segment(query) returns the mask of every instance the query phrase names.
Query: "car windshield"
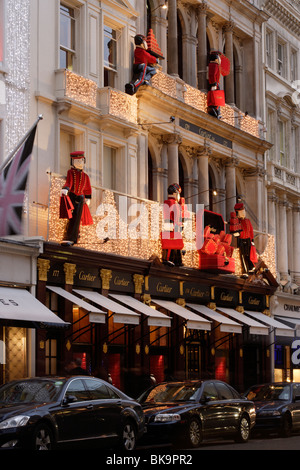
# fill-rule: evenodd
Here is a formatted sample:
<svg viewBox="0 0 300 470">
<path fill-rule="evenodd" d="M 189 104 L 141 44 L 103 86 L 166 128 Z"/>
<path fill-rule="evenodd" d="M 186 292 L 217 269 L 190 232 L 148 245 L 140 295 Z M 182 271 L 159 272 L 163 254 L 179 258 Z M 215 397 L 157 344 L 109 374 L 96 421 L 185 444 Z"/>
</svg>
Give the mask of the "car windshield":
<svg viewBox="0 0 300 470">
<path fill-rule="evenodd" d="M 290 399 L 290 386 L 283 384 L 275 384 L 273 385 L 268 385 L 254 386 L 247 392 L 246 396 L 249 400 L 254 401 L 267 401 L 280 400 L 285 401 Z"/>
<path fill-rule="evenodd" d="M 40 403 L 51 402 L 56 400 L 64 384 L 64 380 L 51 380 L 47 381 L 43 380 L 27 380 L 14 382 L 5 385 L 0 388 L 0 404 L 35 403 Z"/>
<path fill-rule="evenodd" d="M 140 401 L 145 402 L 160 403 L 186 401 L 190 401 L 195 400 L 198 391 L 202 383 L 192 384 L 188 384 L 184 383 L 176 384 L 170 383 L 172 384 L 161 384 L 157 386 L 146 394 L 142 396 Z"/>
</svg>

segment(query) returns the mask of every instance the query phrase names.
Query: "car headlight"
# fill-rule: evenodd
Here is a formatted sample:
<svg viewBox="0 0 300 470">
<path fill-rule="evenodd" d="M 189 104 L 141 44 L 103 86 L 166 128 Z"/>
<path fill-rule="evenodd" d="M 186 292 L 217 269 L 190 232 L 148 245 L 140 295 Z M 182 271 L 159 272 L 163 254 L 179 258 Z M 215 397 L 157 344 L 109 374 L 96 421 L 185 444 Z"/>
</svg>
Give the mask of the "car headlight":
<svg viewBox="0 0 300 470">
<path fill-rule="evenodd" d="M 263 411 L 259 413 L 262 416 L 280 416 L 281 414 L 281 412 L 277 410 L 271 410 L 267 411 Z"/>
<path fill-rule="evenodd" d="M 13 417 L 5 420 L 0 423 L 0 429 L 6 429 L 24 426 L 26 425 L 29 419 L 29 416 L 22 415 L 18 415 L 18 416 Z"/>
<path fill-rule="evenodd" d="M 179 421 L 181 420 L 181 416 L 178 414 L 165 413 L 161 413 L 156 415 L 154 421 L 157 422 L 166 422 L 175 421 Z"/>
</svg>

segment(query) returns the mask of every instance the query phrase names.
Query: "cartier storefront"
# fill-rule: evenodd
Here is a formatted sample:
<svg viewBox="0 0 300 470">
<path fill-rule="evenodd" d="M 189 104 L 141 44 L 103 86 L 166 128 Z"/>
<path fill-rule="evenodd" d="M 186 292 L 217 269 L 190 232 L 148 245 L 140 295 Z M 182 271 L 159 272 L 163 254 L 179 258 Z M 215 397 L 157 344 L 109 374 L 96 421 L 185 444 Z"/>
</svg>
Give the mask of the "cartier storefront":
<svg viewBox="0 0 300 470">
<path fill-rule="evenodd" d="M 111 380 L 118 387 L 129 393 L 137 394 L 140 383 L 142 388 L 148 380 L 160 381 L 171 378 L 186 378 L 215 377 L 227 381 L 241 391 L 251 383 L 271 379 L 270 326 L 265 320 L 269 318 L 270 297 L 275 292 L 277 284 L 267 269 L 261 269 L 259 274 L 247 279 L 232 275 L 207 273 L 199 270 L 183 267 L 178 268 L 165 266 L 157 258 L 147 261 L 110 254 L 98 253 L 76 247 L 63 247 L 54 243 L 45 243 L 43 254 L 38 258 L 37 298 L 71 326 L 62 330 L 39 330 L 37 342 L 37 375 L 65 373 L 71 360 L 80 358 L 84 369 L 89 373 Z"/>
</svg>

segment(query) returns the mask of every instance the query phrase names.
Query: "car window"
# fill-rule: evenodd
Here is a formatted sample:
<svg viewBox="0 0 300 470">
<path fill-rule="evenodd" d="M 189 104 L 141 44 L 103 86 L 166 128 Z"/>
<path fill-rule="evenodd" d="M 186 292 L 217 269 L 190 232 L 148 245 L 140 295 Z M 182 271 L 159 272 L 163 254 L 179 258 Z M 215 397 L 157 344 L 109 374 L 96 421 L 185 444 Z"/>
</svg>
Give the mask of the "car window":
<svg viewBox="0 0 300 470">
<path fill-rule="evenodd" d="M 234 398 L 233 394 L 231 390 L 226 384 L 220 383 L 216 383 L 215 385 L 219 394 L 219 399 L 222 400 L 232 399 Z"/>
<path fill-rule="evenodd" d="M 209 383 L 205 383 L 203 388 L 202 397 L 203 398 L 210 401 L 217 400 L 218 400 L 218 393 L 213 383 L 207 382 Z"/>
<path fill-rule="evenodd" d="M 86 378 L 85 383 L 89 392 L 90 392 L 91 398 L 91 399 L 95 400 L 106 399 L 119 398 L 117 394 L 103 383 L 101 381 L 94 379 L 87 379 Z"/>
<path fill-rule="evenodd" d="M 66 392 L 66 397 L 70 397 L 71 396 L 76 398 L 75 402 L 91 400 L 88 392 L 85 388 L 83 381 L 80 379 L 74 379 L 69 385 Z"/>
<path fill-rule="evenodd" d="M 296 395 L 298 398 L 300 395 L 300 384 L 298 383 L 296 384 L 294 384 L 293 387 L 293 395 L 295 399 Z"/>
</svg>

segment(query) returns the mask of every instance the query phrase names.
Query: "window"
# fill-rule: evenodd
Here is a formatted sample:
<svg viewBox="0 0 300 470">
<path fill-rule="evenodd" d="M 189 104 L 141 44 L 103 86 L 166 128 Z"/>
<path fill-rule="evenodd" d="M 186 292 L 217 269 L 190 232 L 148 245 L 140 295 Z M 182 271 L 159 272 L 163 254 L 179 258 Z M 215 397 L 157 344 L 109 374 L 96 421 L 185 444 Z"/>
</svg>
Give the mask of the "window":
<svg viewBox="0 0 300 470">
<path fill-rule="evenodd" d="M 115 77 L 117 69 L 117 31 L 110 27 L 104 24 L 104 86 L 114 87 Z"/>
<path fill-rule="evenodd" d="M 219 398 L 222 400 L 224 400 L 233 399 L 234 397 L 232 392 L 231 389 L 224 384 L 220 383 L 217 383 L 215 384 L 219 394 Z"/>
<path fill-rule="evenodd" d="M 277 47 L 277 72 L 280 76 L 284 76 L 285 74 L 285 47 L 283 43 L 278 42 Z"/>
<path fill-rule="evenodd" d="M 103 150 L 103 185 L 105 188 L 115 190 L 116 188 L 116 149 L 113 148 L 108 146 L 104 146 Z"/>
<path fill-rule="evenodd" d="M 218 394 L 216 389 L 213 383 L 206 383 L 205 382 L 204 387 L 202 394 L 202 399 L 205 399 L 209 401 L 216 400 L 218 400 Z"/>
<path fill-rule="evenodd" d="M 272 67 L 272 38 L 273 36 L 271 32 L 267 32 L 266 35 L 266 64 L 268 67 Z"/>
<path fill-rule="evenodd" d="M 75 49 L 75 14 L 74 9 L 71 8 L 62 4 L 60 6 L 60 68 L 68 69 L 73 70 L 74 63 Z"/>
<path fill-rule="evenodd" d="M 86 385 L 89 392 L 90 392 L 91 398 L 92 400 L 113 399 L 118 399 L 120 398 L 113 390 L 109 388 L 104 384 L 100 382 L 97 380 L 91 379 L 87 379 L 89 380 L 85 380 Z"/>
<path fill-rule="evenodd" d="M 85 401 L 90 399 L 89 393 L 88 392 L 85 388 L 82 380 L 80 379 L 74 379 L 70 384 L 66 392 L 66 397 L 75 397 L 77 402 L 81 401 Z"/>
<path fill-rule="evenodd" d="M 292 51 L 291 53 L 290 62 L 290 80 L 292 81 L 296 81 L 297 79 L 297 53 L 296 51 Z"/>
<path fill-rule="evenodd" d="M 55 339 L 49 339 L 46 341 L 45 348 L 45 360 L 46 362 L 45 367 L 45 371 L 46 375 L 55 375 L 57 372 L 57 340 Z"/>
<path fill-rule="evenodd" d="M 286 123 L 283 121 L 279 121 L 279 161 L 280 165 L 285 166 L 286 166 L 287 161 L 286 148 Z"/>
</svg>

